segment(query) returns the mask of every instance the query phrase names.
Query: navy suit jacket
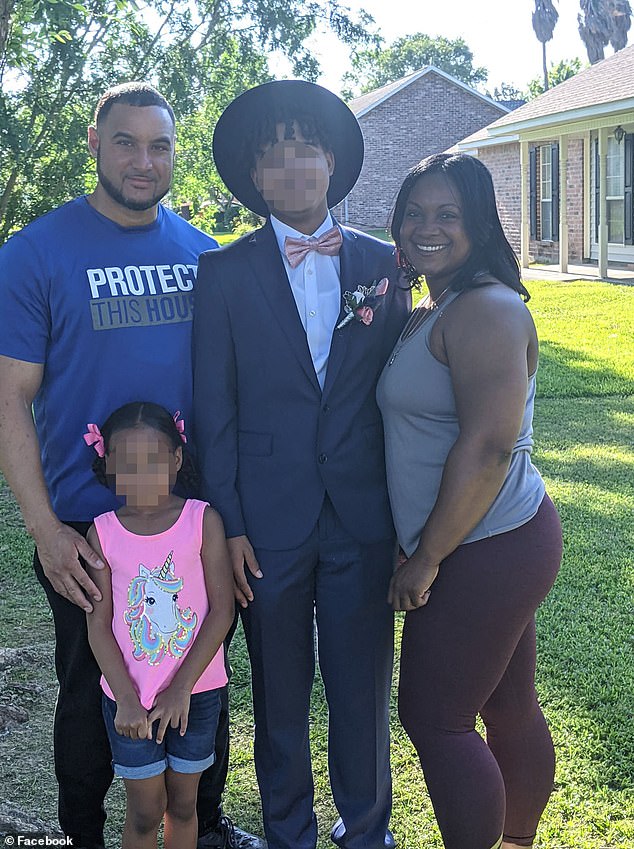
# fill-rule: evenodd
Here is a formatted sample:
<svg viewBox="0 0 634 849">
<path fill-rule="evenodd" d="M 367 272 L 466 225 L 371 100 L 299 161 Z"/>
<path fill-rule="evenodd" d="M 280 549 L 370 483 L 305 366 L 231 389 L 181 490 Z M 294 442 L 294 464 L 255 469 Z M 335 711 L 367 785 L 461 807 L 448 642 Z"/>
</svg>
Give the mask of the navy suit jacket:
<svg viewBox="0 0 634 849">
<path fill-rule="evenodd" d="M 347 531 L 360 541 L 373 542 L 390 537 L 393 532 L 386 487 L 382 423 L 375 399 L 376 382 L 411 309 L 410 292 L 397 271 L 392 246 L 344 226 L 340 261 L 342 293 L 388 276 L 390 285 L 370 325 L 354 320 L 333 333 L 324 388 L 319 387 L 306 338 L 273 230 L 269 222 L 262 228 L 223 249 L 200 255 L 194 309 L 194 431 L 201 472 L 202 494 L 221 514 L 228 537 L 246 534 L 254 546 L 272 550 L 293 549 L 305 541 L 315 525 L 326 491 Z"/>
</svg>

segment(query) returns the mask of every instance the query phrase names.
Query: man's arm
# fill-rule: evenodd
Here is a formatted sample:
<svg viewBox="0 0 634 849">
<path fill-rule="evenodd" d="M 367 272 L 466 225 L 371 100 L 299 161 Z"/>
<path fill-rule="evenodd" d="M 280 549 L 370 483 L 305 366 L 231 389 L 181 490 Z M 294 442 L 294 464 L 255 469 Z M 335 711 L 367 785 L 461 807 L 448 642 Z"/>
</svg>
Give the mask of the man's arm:
<svg viewBox="0 0 634 849">
<path fill-rule="evenodd" d="M 79 555 L 96 568 L 103 568 L 103 563 L 80 534 L 58 520 L 53 511 L 42 471 L 38 438 L 34 424 L 31 405 L 42 381 L 44 365 L 0 356 L 0 466 L 19 505 L 28 532 L 34 539 L 44 571 L 55 590 L 61 595 L 88 612 L 93 609 L 87 595 L 99 601 L 101 594 L 80 563 Z"/>
<path fill-rule="evenodd" d="M 236 488 L 237 468 L 237 385 L 235 356 L 229 312 L 214 274 L 217 257 L 213 253 L 201 255 L 198 268 L 193 325 L 194 433 L 201 476 L 202 495 L 221 514 L 228 537 L 227 541 L 234 574 L 236 600 L 243 608 L 254 598 L 245 574 L 245 565 L 256 578 L 262 575 L 252 547 L 246 535 L 239 495 Z"/>
</svg>

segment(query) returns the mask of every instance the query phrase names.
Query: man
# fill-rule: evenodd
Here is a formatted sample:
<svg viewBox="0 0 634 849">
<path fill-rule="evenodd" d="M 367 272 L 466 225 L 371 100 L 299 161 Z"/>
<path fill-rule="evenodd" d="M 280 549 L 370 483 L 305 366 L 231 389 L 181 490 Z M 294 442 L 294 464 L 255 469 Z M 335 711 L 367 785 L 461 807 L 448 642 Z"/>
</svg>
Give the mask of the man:
<svg viewBox="0 0 634 849">
<path fill-rule="evenodd" d="M 59 683 L 54 732 L 55 768 L 59 786 L 59 821 L 75 847 L 103 847 L 104 798 L 112 779 L 111 758 L 101 714 L 100 673 L 87 642 L 85 615 L 100 594 L 81 564 L 81 557 L 97 568 L 102 564 L 83 538 L 94 516 L 116 506 L 115 496 L 97 482 L 90 467 L 94 455 L 81 438 L 89 422 L 101 423 L 117 407 L 131 400 L 150 399 L 183 414 L 186 423 L 191 409 L 191 325 L 198 253 L 218 245 L 159 203 L 170 188 L 174 157 L 174 113 L 164 98 L 147 83 L 128 83 L 108 90 L 100 99 L 88 137 L 89 151 L 96 160 L 98 183 L 93 193 L 77 198 L 28 225 L 0 248 L 0 301 L 5 320 L 0 345 L 0 464 L 19 504 L 27 529 L 36 542 L 35 570 L 50 602 L 56 629 L 56 667 Z M 217 741 L 217 765 L 201 781 L 199 812 L 203 846 L 257 846 L 261 842 L 239 833 L 221 816 L 220 799 L 226 775 L 228 743 L 227 707 Z"/>
<path fill-rule="evenodd" d="M 310 694 L 314 676 L 313 620 L 316 616 L 320 663 L 329 709 L 329 762 L 331 787 L 340 818 L 331 831 L 332 842 L 346 849 L 382 849 L 394 845 L 388 826 L 391 806 L 388 711 L 393 649 L 393 618 L 386 601 L 395 548 L 385 480 L 382 427 L 374 396 L 377 378 L 408 315 L 410 292 L 398 286 L 393 247 L 336 224 L 329 212 L 354 186 L 363 161 L 363 141 L 356 119 L 341 100 L 321 87 L 301 81 L 275 81 L 245 92 L 224 111 L 214 133 L 214 156 L 221 178 L 241 203 L 267 219 L 265 226 L 222 250 L 203 254 L 199 266 L 194 325 L 194 417 L 205 496 L 224 517 L 251 664 L 255 717 L 255 756 L 268 849 L 315 849 L 317 835 L 308 736 Z"/>
</svg>

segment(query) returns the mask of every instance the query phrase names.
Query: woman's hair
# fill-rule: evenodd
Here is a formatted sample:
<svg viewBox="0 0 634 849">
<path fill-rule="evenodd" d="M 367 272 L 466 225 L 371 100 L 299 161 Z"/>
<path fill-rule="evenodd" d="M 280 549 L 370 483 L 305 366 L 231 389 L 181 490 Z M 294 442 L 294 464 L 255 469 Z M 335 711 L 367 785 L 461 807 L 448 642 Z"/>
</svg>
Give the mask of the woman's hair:
<svg viewBox="0 0 634 849">
<path fill-rule="evenodd" d="M 111 489 L 114 476 L 106 473 L 106 457 L 109 453 L 112 437 L 118 432 L 143 426 L 150 428 L 166 436 L 173 451 L 179 447 L 183 449 L 183 462 L 176 481 L 186 492 L 195 492 L 197 485 L 197 475 L 191 454 L 188 452 L 174 418 L 165 408 L 152 402 L 141 401 L 128 403 L 114 411 L 101 427 L 101 434 L 104 441 L 105 457 L 95 457 L 92 468 L 99 482 Z"/>
<path fill-rule="evenodd" d="M 407 259 L 400 242 L 400 233 L 409 196 L 414 186 L 420 178 L 427 174 L 441 173 L 447 177 L 460 195 L 465 229 L 473 248 L 468 259 L 452 280 L 451 288 L 455 290 L 474 288 L 481 285 L 476 276 L 486 271 L 522 295 L 526 302 L 531 297 L 521 281 L 519 262 L 505 235 L 499 218 L 491 174 L 481 161 L 471 155 L 440 153 L 425 158 L 408 173 L 399 191 L 392 216 L 391 233 L 398 249 L 399 262 L 413 286 L 418 284 L 420 275 Z"/>
</svg>

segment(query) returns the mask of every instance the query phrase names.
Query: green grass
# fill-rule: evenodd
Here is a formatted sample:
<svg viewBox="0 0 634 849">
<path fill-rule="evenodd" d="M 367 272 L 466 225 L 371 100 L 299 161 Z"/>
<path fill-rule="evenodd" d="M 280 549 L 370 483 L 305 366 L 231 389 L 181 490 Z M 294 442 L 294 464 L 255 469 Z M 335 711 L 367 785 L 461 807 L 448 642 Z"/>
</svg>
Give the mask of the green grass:
<svg viewBox="0 0 634 849">
<path fill-rule="evenodd" d="M 213 238 L 217 241 L 220 246 L 223 246 L 232 242 L 236 240 L 237 236 L 233 233 L 229 232 L 230 233 L 212 233 Z"/>
<path fill-rule="evenodd" d="M 541 338 L 541 355 L 535 423 L 535 460 L 560 511 L 564 528 L 565 550 L 561 574 L 538 615 L 538 691 L 553 734 L 558 758 L 555 790 L 541 824 L 536 845 L 540 849 L 625 849 L 634 845 L 634 679 L 632 618 L 634 593 L 634 343 L 634 287 L 584 282 L 536 282 L 530 282 L 531 309 Z M 8 674 L 4 694 L 0 683 L 0 700 L 29 698 L 33 716 L 25 728 L 0 739 L 0 775 L 4 797 L 54 821 L 55 794 L 50 763 L 50 719 L 54 698 L 51 667 L 52 627 L 47 607 L 30 571 L 30 549 L 11 498 L 0 491 L 0 579 L 4 588 L 0 605 L 0 645 L 43 646 L 44 660 Z M 252 752 L 252 722 L 248 661 L 241 632 L 232 645 L 233 680 L 231 694 L 233 713 L 232 753 L 225 807 L 241 827 L 262 832 Z M 393 693 L 394 834 L 401 849 L 438 849 L 442 846 L 415 754 L 397 720 Z M 326 760 L 327 714 L 320 681 L 314 691 L 311 728 L 321 849 L 330 846 L 327 833 L 336 815 L 330 796 Z M 123 804 L 120 789 L 112 791 L 109 842 L 117 845 Z M 24 696 L 25 683 L 40 682 L 43 692 Z M 403 622 L 397 617 L 397 640 Z"/>
</svg>

